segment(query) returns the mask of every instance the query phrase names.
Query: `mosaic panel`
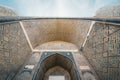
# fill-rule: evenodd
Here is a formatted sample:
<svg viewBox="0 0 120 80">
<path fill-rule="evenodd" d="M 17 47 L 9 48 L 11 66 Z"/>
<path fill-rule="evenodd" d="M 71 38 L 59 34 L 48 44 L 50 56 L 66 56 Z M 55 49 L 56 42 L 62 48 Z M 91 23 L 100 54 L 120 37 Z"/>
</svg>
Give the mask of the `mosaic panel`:
<svg viewBox="0 0 120 80">
<path fill-rule="evenodd" d="M 116 25 L 101 23 L 96 23 L 93 28 L 90 34 L 90 36 L 89 36 L 84 48 L 85 48 L 84 51 L 85 56 L 87 57 L 89 61 L 92 65 L 97 74 L 100 79 L 101 80 L 119 80 L 120 78 L 120 26 Z M 91 50 L 88 49 L 93 49 Z M 95 47 L 92 47 L 93 46 Z"/>
</svg>

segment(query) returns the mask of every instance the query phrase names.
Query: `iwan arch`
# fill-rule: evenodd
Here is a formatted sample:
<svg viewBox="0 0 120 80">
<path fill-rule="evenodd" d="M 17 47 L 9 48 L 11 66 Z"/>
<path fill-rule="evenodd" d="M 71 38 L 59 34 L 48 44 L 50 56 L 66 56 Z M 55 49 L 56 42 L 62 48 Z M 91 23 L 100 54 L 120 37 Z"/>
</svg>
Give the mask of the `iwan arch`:
<svg viewBox="0 0 120 80">
<path fill-rule="evenodd" d="M 103 8 L 99 10 L 94 18 L 42 18 L 20 17 L 1 17 L 0 20 L 0 75 L 0 79 L 3 80 L 60 80 L 58 79 L 65 80 L 119 80 L 120 78 L 120 51 L 119 41 L 120 39 L 120 24 L 119 13 L 117 9 L 118 5 L 111 8 L 107 11 L 105 10 L 109 8 Z M 115 11 L 108 11 L 112 9 Z M 110 15 L 105 15 L 108 14 Z"/>
<path fill-rule="evenodd" d="M 82 78 L 79 73 L 81 72 L 78 67 L 81 67 L 86 66 L 88 69 L 88 73 L 89 71 L 91 72 L 92 71 L 89 66 L 89 65 L 83 56 L 79 56 L 80 54 L 79 52 L 86 38 L 86 37 L 83 36 L 88 34 L 89 28 L 87 27 L 85 28 L 85 26 L 90 26 L 91 25 L 90 21 L 85 22 L 81 20 L 73 19 L 43 19 L 39 20 L 28 20 L 20 22 L 21 26 L 24 27 L 26 35 L 28 38 L 29 45 L 31 46 L 34 53 L 40 53 L 41 58 L 47 57 L 47 59 L 40 59 L 38 63 L 39 63 L 39 67 L 38 66 L 36 67 L 40 69 L 36 75 L 34 74 L 32 79 L 41 80 L 46 79 L 44 80 L 49 80 L 50 76 L 64 76 L 65 80 L 81 80 Z M 75 63 L 78 61 L 76 57 L 81 57 L 81 60 L 82 58 L 84 62 L 80 61 L 82 62 Z M 92 77 L 94 78 L 92 74 L 90 72 L 90 74 L 91 79 Z M 83 63 L 78 66 L 77 67 L 78 63 Z M 86 29 L 86 32 L 83 30 L 84 29 Z M 79 25 L 83 25 L 83 26 L 79 26 Z M 85 32 L 83 33 L 81 34 L 81 32 Z M 83 29 L 81 28 L 83 27 Z M 80 33 L 81 35 L 79 35 Z M 35 27 L 32 27 L 33 26 Z M 52 56 L 49 56 L 50 55 Z M 35 71 L 36 73 L 36 70 Z M 43 71 L 44 70 L 46 71 Z M 86 71 L 87 73 L 87 70 Z M 81 74 L 82 76 L 82 73 Z"/>
</svg>

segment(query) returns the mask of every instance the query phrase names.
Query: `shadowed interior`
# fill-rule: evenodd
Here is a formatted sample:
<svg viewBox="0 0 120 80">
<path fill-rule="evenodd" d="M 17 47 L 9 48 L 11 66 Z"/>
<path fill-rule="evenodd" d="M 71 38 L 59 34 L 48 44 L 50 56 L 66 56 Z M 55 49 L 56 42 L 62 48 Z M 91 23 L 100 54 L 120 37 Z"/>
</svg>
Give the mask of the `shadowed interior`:
<svg viewBox="0 0 120 80">
<path fill-rule="evenodd" d="M 59 54 L 55 54 L 50 56 L 49 57 L 42 61 L 41 65 L 40 66 L 39 74 L 37 74 L 37 79 L 35 80 L 44 80 L 42 79 L 47 80 L 43 78 L 45 78 L 45 74 L 47 73 L 48 74 L 52 74 L 47 72 L 48 71 L 53 68 L 57 66 L 61 67 L 61 68 L 57 68 L 58 71 L 57 74 L 62 74 L 60 71 L 62 70 L 58 70 L 62 68 L 63 71 L 63 72 L 67 72 L 65 73 L 64 74 L 64 75 L 68 75 L 68 77 L 68 78 L 65 79 L 68 80 L 70 77 L 71 79 L 72 80 L 77 80 L 77 76 L 75 72 L 75 66 L 72 61 L 68 58 Z M 55 72 L 53 71 L 53 73 L 57 73 Z M 68 74 L 69 74 L 71 75 L 69 76 Z"/>
</svg>

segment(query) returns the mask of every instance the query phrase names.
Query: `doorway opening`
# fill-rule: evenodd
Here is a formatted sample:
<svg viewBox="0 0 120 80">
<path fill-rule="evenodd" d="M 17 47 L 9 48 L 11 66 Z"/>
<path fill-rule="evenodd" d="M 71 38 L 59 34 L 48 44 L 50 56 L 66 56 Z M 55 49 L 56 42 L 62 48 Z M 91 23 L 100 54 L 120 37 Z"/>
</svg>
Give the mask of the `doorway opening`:
<svg viewBox="0 0 120 80">
<path fill-rule="evenodd" d="M 50 75 L 49 78 L 49 80 L 65 80 L 65 76 L 63 75 L 64 76 L 58 75 Z"/>
<path fill-rule="evenodd" d="M 50 52 L 52 53 L 43 53 L 40 60 L 41 61 L 39 66 L 37 67 L 39 68 L 36 75 L 34 80 L 60 80 L 58 79 L 63 80 L 81 80 L 81 79 L 78 72 L 76 71 L 78 71 L 76 65 L 75 65 L 72 53 L 67 54 L 69 53 L 68 52 L 60 53 L 56 53 Z"/>
</svg>

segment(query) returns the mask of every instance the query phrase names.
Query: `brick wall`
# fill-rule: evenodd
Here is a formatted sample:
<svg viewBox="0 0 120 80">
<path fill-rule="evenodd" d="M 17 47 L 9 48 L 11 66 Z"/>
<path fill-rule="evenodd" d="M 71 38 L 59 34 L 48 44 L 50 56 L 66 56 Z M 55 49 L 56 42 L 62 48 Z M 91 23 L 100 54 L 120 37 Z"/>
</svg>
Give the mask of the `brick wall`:
<svg viewBox="0 0 120 80">
<path fill-rule="evenodd" d="M 22 21 L 25 28 L 27 32 L 29 38 L 33 47 L 34 48 L 38 46 L 47 42 L 54 41 L 62 41 L 69 42 L 75 44 L 80 48 L 83 42 L 84 41 L 87 34 L 87 32 L 89 29 L 91 22 L 89 21 L 84 21 L 77 19 L 42 19 L 38 20 L 32 20 Z"/>
<path fill-rule="evenodd" d="M 18 70 L 27 58 L 31 51 L 26 39 L 24 34 L 19 23 L 20 22 L 14 22 L 12 23 L 6 23 L 0 24 L 0 80 L 4 80 L 7 79 L 8 76 L 12 77 L 12 75 L 14 75 Z"/>
<path fill-rule="evenodd" d="M 0 5 L 0 16 L 17 16 L 17 12 L 11 8 L 3 5 Z"/>
<path fill-rule="evenodd" d="M 89 37 L 88 38 L 84 48 L 84 54 L 88 59 L 90 63 L 95 70 L 100 79 L 101 80 L 119 80 L 120 78 L 120 25 L 105 24 L 101 23 L 95 23 Z"/>
<path fill-rule="evenodd" d="M 111 5 L 105 6 L 101 8 L 96 11 L 96 15 L 94 16 L 99 17 L 119 17 L 120 15 L 120 4 L 113 4 L 115 5 Z"/>
</svg>

